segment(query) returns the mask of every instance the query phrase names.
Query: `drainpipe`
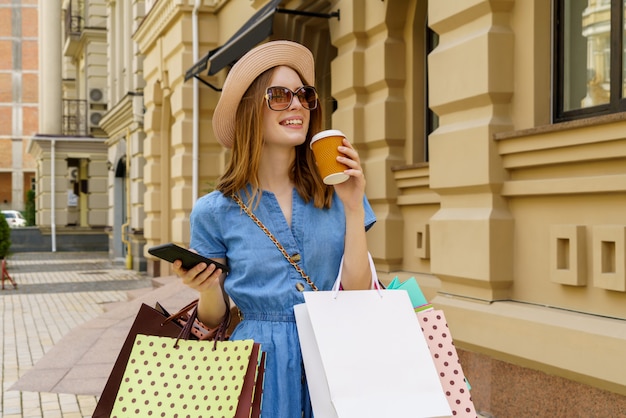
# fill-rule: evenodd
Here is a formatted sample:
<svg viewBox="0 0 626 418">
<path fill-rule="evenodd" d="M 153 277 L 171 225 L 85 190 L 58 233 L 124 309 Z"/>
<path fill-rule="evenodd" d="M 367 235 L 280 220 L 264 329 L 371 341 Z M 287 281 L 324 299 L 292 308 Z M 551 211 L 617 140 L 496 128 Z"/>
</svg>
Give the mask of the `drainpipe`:
<svg viewBox="0 0 626 418">
<path fill-rule="evenodd" d="M 130 231 L 131 211 L 131 193 L 130 189 L 131 185 L 130 180 L 130 173 L 131 143 L 130 128 L 127 128 L 126 137 L 126 160 L 125 169 L 126 177 L 124 180 L 126 184 L 125 190 L 126 194 L 126 218 L 125 222 L 121 227 L 122 242 L 126 245 L 126 269 L 131 270 L 133 267 L 133 259 L 131 249 Z"/>
<path fill-rule="evenodd" d="M 199 149 L 199 86 L 197 77 L 193 77 L 193 100 L 192 104 L 193 108 L 192 141 L 192 203 L 195 203 L 198 197 L 198 185 Z M 192 17 L 193 63 L 197 62 L 199 58 L 198 11 L 202 0 L 195 0 Z"/>
<path fill-rule="evenodd" d="M 160 239 L 164 242 L 171 240 L 171 222 L 170 215 L 172 210 L 170 185 L 171 161 L 172 156 L 170 144 L 171 145 L 170 121 L 171 115 L 171 89 L 169 85 L 169 77 L 166 71 L 162 75 L 161 87 L 162 91 L 162 98 L 160 128 L 160 164 L 161 170 L 159 178 L 161 214 L 161 218 Z M 164 268 L 159 271 L 165 271 Z"/>
<path fill-rule="evenodd" d="M 56 173 L 55 167 L 56 163 L 56 155 L 55 146 L 56 142 L 54 138 L 51 141 L 51 168 L 50 170 L 51 182 L 51 244 L 52 246 L 51 251 L 56 253 L 56 210 L 55 206 L 56 194 L 56 179 L 55 181 Z"/>
</svg>

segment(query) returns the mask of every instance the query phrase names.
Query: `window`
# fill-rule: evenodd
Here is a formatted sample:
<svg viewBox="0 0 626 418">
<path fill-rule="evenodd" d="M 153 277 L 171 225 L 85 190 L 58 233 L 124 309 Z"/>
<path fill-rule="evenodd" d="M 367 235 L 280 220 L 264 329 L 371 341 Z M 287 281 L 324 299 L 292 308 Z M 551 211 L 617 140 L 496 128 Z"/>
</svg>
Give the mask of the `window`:
<svg viewBox="0 0 626 418">
<path fill-rule="evenodd" d="M 430 109 L 429 104 L 428 75 L 428 66 L 426 62 L 425 68 L 426 78 L 425 82 L 426 86 L 425 104 L 426 112 L 426 138 L 439 127 L 439 118 L 437 114 Z M 426 52 L 427 56 L 439 45 L 439 36 L 426 25 Z M 428 144 L 428 140 L 426 140 L 425 147 L 425 161 L 429 161 Z"/>
<path fill-rule="evenodd" d="M 625 78 L 626 72 L 624 54 L 625 37 L 624 24 L 624 8 L 626 0 L 555 0 L 555 72 L 554 76 L 555 95 L 554 118 L 556 122 L 618 112 L 626 110 L 626 89 Z"/>
</svg>

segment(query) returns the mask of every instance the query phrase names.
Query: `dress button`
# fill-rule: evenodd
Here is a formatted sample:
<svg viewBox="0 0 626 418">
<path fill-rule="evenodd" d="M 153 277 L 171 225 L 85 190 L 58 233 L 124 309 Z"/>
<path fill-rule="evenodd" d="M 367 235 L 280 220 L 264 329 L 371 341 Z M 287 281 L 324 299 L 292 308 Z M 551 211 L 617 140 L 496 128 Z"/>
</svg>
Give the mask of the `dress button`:
<svg viewBox="0 0 626 418">
<path fill-rule="evenodd" d="M 300 292 L 303 292 L 305 288 L 303 284 L 299 282 L 295 284 L 296 289 Z"/>
</svg>

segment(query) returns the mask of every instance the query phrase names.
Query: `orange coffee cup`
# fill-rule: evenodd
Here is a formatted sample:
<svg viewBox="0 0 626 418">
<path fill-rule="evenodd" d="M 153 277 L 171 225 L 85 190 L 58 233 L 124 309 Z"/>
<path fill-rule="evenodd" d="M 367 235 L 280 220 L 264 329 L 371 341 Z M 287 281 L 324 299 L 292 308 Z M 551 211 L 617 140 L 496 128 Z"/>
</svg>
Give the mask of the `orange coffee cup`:
<svg viewBox="0 0 626 418">
<path fill-rule="evenodd" d="M 345 136 L 340 130 L 323 130 L 312 137 L 310 146 L 313 152 L 319 172 L 325 184 L 332 185 L 338 184 L 348 180 L 349 176 L 343 172 L 349 167 L 338 162 L 336 157 L 343 154 L 338 152 L 338 147 L 342 145 L 342 142 Z"/>
</svg>

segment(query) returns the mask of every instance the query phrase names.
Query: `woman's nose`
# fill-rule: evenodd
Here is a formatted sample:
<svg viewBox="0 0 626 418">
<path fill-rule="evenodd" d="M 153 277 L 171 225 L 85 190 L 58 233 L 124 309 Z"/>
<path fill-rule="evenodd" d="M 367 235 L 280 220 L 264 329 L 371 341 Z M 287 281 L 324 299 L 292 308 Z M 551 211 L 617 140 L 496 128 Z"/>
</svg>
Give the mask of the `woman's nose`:
<svg viewBox="0 0 626 418">
<path fill-rule="evenodd" d="M 294 95 L 290 106 L 290 109 L 294 109 L 303 108 L 302 104 L 298 96 L 296 95 Z"/>
</svg>

